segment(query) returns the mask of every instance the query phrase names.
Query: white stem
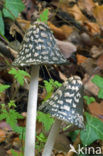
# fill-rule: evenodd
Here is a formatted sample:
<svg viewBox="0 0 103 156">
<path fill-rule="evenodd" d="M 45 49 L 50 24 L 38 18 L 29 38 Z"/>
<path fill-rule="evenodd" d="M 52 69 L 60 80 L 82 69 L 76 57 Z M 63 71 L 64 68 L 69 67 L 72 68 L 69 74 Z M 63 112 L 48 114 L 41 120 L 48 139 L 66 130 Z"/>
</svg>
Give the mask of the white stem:
<svg viewBox="0 0 103 156">
<path fill-rule="evenodd" d="M 36 128 L 36 118 L 37 106 L 38 90 L 38 84 L 39 70 L 39 66 L 34 66 L 33 68 L 32 66 L 31 78 L 30 85 L 29 94 L 28 101 L 27 114 L 26 129 L 25 145 L 25 147 L 24 156 L 34 156 L 35 154 L 35 144 Z"/>
<path fill-rule="evenodd" d="M 61 121 L 57 119 L 56 118 L 55 122 L 52 127 L 48 137 L 47 141 L 45 145 L 44 150 L 42 154 L 42 156 L 51 156 L 52 151 L 56 138 L 59 133 L 59 129 L 61 124 Z"/>
</svg>

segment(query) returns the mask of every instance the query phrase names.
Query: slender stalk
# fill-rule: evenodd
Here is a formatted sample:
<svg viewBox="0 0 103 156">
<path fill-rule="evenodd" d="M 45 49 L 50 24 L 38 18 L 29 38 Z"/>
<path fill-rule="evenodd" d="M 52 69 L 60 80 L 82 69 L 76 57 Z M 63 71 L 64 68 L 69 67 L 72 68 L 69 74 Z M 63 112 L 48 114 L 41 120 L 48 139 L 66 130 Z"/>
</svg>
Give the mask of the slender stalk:
<svg viewBox="0 0 103 156">
<path fill-rule="evenodd" d="M 33 68 L 32 66 L 31 79 L 30 83 L 29 96 L 28 101 L 27 114 L 26 129 L 25 147 L 24 156 L 34 156 L 35 154 L 35 143 L 36 127 L 36 117 L 37 105 L 38 89 L 38 84 L 39 70 L 39 66 L 34 66 Z"/>
<path fill-rule="evenodd" d="M 45 145 L 44 150 L 42 154 L 42 156 L 51 156 L 52 150 L 57 136 L 58 136 L 61 123 L 61 121 L 57 119 L 56 118 L 55 122 L 52 127 L 48 137 L 47 141 Z"/>
</svg>

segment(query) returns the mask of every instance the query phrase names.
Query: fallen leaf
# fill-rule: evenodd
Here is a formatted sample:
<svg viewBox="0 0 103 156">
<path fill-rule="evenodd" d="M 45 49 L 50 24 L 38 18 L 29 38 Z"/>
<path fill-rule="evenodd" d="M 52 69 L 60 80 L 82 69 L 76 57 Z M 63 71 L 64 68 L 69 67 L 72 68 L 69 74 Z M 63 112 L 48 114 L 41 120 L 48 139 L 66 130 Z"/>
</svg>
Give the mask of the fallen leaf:
<svg viewBox="0 0 103 156">
<path fill-rule="evenodd" d="M 19 18 L 17 18 L 17 20 L 20 25 L 25 32 L 30 26 L 31 21 L 30 23 L 30 21 Z"/>
<path fill-rule="evenodd" d="M 93 10 L 94 18 L 95 16 L 96 20 L 102 29 L 103 29 L 103 5 L 99 5 L 95 6 L 95 8 Z"/>
<path fill-rule="evenodd" d="M 84 22 L 84 24 L 85 26 L 89 32 L 93 35 L 100 34 L 100 28 L 98 24 L 96 23 L 91 22 L 87 20 Z"/>
<path fill-rule="evenodd" d="M 66 25 L 64 25 L 59 28 L 61 28 L 63 32 L 66 37 L 67 39 L 68 37 L 73 31 L 73 27 Z"/>
<path fill-rule="evenodd" d="M 73 43 L 65 41 L 56 40 L 56 42 L 63 55 L 65 58 L 69 58 L 72 54 L 73 53 L 78 49 L 76 47 Z"/>
<path fill-rule="evenodd" d="M 95 60 L 91 58 L 87 58 L 87 60 L 84 60 L 86 61 L 81 64 L 81 65 L 84 69 L 86 72 L 87 73 L 90 75 L 92 74 L 96 66 L 96 64 Z"/>
<path fill-rule="evenodd" d="M 95 2 L 94 4 L 93 0 L 79 0 L 78 3 L 80 9 L 82 10 L 86 10 L 88 12 L 86 13 L 92 14 L 92 10 L 94 6 L 95 8 Z"/>
<path fill-rule="evenodd" d="M 94 83 L 92 83 L 92 81 L 91 81 L 93 79 L 94 75 L 88 80 L 89 75 L 85 75 L 84 79 L 83 79 L 83 82 L 84 82 L 84 87 L 86 91 L 89 92 L 90 94 L 93 94 L 94 96 L 97 96 L 98 95 L 99 88 Z M 88 81 L 87 80 L 88 80 Z M 87 82 L 86 81 L 87 81 Z M 86 82 L 86 83 L 85 83 Z"/>
<path fill-rule="evenodd" d="M 80 65 L 80 64 L 85 62 L 88 58 L 82 55 L 78 54 L 76 56 L 77 60 L 77 64 Z"/>
<path fill-rule="evenodd" d="M 100 103 L 94 102 L 88 105 L 89 110 L 93 115 L 97 117 L 102 121 L 103 121 L 103 101 Z"/>
<path fill-rule="evenodd" d="M 94 45 L 93 46 L 90 50 L 91 55 L 94 59 L 95 58 L 99 57 L 100 55 L 103 56 L 100 54 L 103 54 L 103 49 L 100 45 L 100 47 L 98 47 Z M 100 58 L 98 58 L 98 59 L 99 59 Z"/>
<path fill-rule="evenodd" d="M 76 20 L 82 24 L 84 23 L 87 18 L 84 16 L 80 9 L 77 5 L 75 5 L 71 8 L 68 8 L 68 12 L 72 14 L 75 18 L 75 20 Z"/>
<path fill-rule="evenodd" d="M 103 69 L 103 53 L 102 56 L 101 54 L 97 60 L 97 64 L 100 69 Z"/>
<path fill-rule="evenodd" d="M 62 29 L 57 27 L 50 22 L 48 22 L 48 25 L 52 31 L 53 31 L 54 35 L 57 39 L 64 40 L 66 39 L 66 37 Z"/>
<path fill-rule="evenodd" d="M 6 132 L 4 130 L 0 129 L 0 142 L 1 144 L 4 140 L 5 141 L 6 136 Z"/>
</svg>

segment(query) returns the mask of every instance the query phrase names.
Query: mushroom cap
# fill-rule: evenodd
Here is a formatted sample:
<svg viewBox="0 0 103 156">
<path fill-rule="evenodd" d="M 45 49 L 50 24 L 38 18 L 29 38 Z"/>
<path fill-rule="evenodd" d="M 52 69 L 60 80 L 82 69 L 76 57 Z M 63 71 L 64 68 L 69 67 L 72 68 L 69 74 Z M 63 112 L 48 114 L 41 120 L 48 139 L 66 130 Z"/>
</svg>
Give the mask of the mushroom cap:
<svg viewBox="0 0 103 156">
<path fill-rule="evenodd" d="M 52 97 L 42 104 L 39 108 L 39 110 L 45 113 L 49 113 L 51 116 L 63 121 L 68 122 L 75 125 L 80 128 L 84 128 L 84 125 L 83 120 L 84 122 L 83 115 L 83 85 L 81 80 L 80 77 L 76 76 L 72 76 L 74 77 L 70 77 L 67 81 L 65 81 L 61 87 L 56 90 L 56 91 L 52 96 Z"/>
<path fill-rule="evenodd" d="M 13 65 L 18 66 L 28 66 L 32 65 L 49 64 L 62 64 L 67 62 L 63 55 L 60 51 L 56 43 L 56 41 L 53 35 L 53 34 L 47 25 L 41 22 L 34 22 L 34 23 L 28 30 L 25 35 L 22 43 L 20 49 L 20 51 L 17 57 L 13 63 Z"/>
</svg>

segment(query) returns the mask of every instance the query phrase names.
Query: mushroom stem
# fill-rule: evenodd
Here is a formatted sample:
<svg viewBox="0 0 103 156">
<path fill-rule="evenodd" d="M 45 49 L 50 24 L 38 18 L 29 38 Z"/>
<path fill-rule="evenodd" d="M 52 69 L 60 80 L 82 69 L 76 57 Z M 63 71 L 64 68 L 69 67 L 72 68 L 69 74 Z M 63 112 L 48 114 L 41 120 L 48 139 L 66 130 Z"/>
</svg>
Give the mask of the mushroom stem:
<svg viewBox="0 0 103 156">
<path fill-rule="evenodd" d="M 28 101 L 27 114 L 26 129 L 25 147 L 24 156 L 34 156 L 35 154 L 35 143 L 36 127 L 36 118 L 37 104 L 38 90 L 38 86 L 39 70 L 39 64 L 38 66 L 34 66 L 32 67 L 31 76 L 30 86 L 29 93 Z"/>
<path fill-rule="evenodd" d="M 55 119 L 55 122 L 52 127 L 48 137 L 47 141 L 45 145 L 44 150 L 42 154 L 42 156 L 51 156 L 52 151 L 56 138 L 59 133 L 60 125 L 61 125 L 61 121 L 57 119 Z"/>
</svg>

